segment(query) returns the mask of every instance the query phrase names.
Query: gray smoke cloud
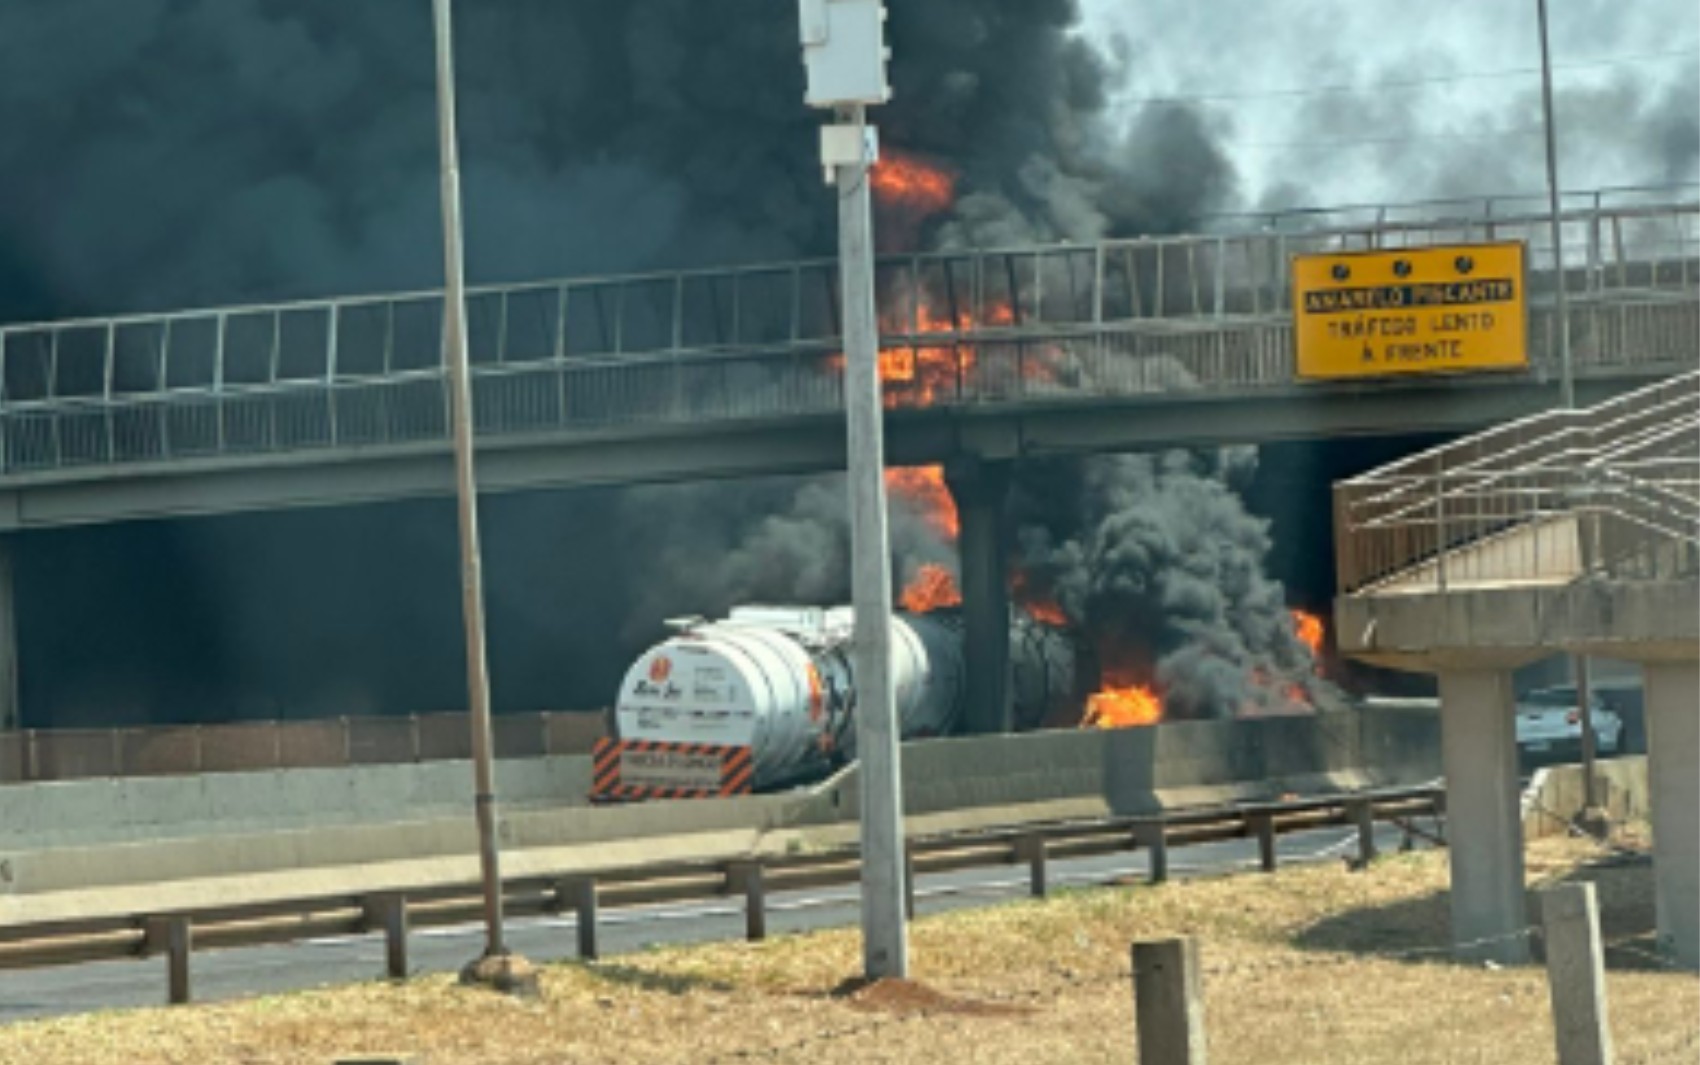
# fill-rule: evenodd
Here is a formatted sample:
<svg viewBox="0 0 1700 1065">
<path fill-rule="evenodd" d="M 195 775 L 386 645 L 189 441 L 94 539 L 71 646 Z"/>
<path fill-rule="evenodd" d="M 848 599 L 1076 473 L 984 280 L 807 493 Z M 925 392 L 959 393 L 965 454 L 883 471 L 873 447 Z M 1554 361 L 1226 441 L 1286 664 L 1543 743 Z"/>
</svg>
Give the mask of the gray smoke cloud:
<svg viewBox="0 0 1700 1065">
<path fill-rule="evenodd" d="M 731 606 L 750 603 L 833 604 L 848 602 L 850 557 L 847 490 L 842 476 L 829 477 L 768 479 L 717 486 L 683 485 L 637 488 L 625 493 L 619 503 L 619 521 L 631 556 L 643 561 L 632 582 L 633 596 L 625 620 L 625 636 L 635 643 L 656 637 L 664 619 L 685 614 L 719 617 Z M 911 578 L 920 566 L 929 563 L 955 568 L 954 548 L 911 500 L 894 495 L 890 508 L 890 533 L 899 582 Z"/>
</svg>

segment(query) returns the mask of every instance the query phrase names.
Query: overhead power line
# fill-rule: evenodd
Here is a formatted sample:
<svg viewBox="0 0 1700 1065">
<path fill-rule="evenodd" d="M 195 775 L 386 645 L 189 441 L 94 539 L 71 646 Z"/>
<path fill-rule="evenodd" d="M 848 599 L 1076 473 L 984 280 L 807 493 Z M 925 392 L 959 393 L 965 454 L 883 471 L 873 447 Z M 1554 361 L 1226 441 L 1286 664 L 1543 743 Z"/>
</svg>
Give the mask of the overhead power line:
<svg viewBox="0 0 1700 1065">
<path fill-rule="evenodd" d="M 1388 90 L 1399 90 L 1476 80 L 1501 79 L 1541 74 L 1538 66 L 1481 71 L 1471 71 L 1442 75 L 1355 84 L 1342 84 L 1266 89 L 1235 92 L 1176 95 L 1156 95 L 1117 101 L 1124 106 L 1156 106 L 1272 99 L 1355 93 L 1373 93 Z M 1600 58 L 1553 65 L 1556 70 L 1598 69 L 1677 58 L 1700 56 L 1700 49 L 1675 50 Z"/>
<path fill-rule="evenodd" d="M 1417 134 L 1385 137 L 1349 138 L 1302 141 L 1255 142 L 1231 145 L 1231 150 L 1251 149 L 1264 150 L 1291 149 L 1338 149 L 1426 142 L 1431 141 L 1498 141 L 1540 137 L 1544 132 L 1538 127 L 1524 127 L 1480 133 L 1458 134 Z"/>
</svg>

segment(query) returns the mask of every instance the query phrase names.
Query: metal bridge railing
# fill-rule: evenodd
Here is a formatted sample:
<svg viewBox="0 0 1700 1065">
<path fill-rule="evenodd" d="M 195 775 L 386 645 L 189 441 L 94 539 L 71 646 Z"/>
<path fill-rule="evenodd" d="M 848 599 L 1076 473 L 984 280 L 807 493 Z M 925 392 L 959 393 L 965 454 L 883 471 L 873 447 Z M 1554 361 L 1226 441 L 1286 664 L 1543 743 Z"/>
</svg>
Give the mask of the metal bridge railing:
<svg viewBox="0 0 1700 1065">
<path fill-rule="evenodd" d="M 1178 390 L 1230 391 L 1292 385 L 1288 265 L 1292 253 L 1455 240 L 1522 239 L 1531 247 L 1531 346 L 1547 364 L 1556 348 L 1548 220 L 1530 216 L 1405 222 L 1275 233 L 1223 234 L 912 256 L 881 260 L 879 283 L 891 405 L 910 406 L 1088 398 Z M 0 332 L 0 474 L 214 455 L 434 440 L 446 436 L 440 352 L 441 296 L 416 293 L 4 327 Z M 558 281 L 472 290 L 468 322 L 480 432 L 489 434 L 820 413 L 841 408 L 835 264 L 816 261 L 742 268 Z M 1660 204 L 1592 205 L 1570 212 L 1564 225 L 1575 356 L 1584 369 L 1691 362 L 1700 296 L 1700 200 Z"/>
<path fill-rule="evenodd" d="M 1334 497 L 1339 588 L 1343 594 L 1419 592 L 1503 584 L 1565 582 L 1590 575 L 1657 580 L 1700 571 L 1700 372 L 1689 371 L 1588 409 L 1549 411 L 1440 447 L 1336 485 Z"/>
</svg>

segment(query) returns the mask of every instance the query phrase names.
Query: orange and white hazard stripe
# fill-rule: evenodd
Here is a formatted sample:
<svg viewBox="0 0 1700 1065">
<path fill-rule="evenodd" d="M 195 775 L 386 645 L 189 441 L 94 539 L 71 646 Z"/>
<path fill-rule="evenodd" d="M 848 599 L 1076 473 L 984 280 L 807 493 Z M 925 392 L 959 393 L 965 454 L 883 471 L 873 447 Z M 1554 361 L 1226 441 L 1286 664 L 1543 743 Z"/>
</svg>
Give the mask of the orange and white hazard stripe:
<svg viewBox="0 0 1700 1065">
<path fill-rule="evenodd" d="M 714 798 L 751 793 L 753 780 L 753 765 L 750 747 L 637 740 L 602 739 L 596 743 L 593 759 L 593 780 L 590 798 L 597 802 Z M 673 767 L 679 767 L 677 779 L 670 779 Z"/>
</svg>

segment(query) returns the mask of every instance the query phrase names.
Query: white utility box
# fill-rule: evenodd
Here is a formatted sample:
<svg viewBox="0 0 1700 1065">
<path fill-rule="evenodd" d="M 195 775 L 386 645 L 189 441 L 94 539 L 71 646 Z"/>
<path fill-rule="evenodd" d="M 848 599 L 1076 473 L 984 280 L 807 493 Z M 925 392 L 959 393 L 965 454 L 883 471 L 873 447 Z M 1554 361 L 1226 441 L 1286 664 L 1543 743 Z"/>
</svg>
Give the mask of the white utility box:
<svg viewBox="0 0 1700 1065">
<path fill-rule="evenodd" d="M 886 103 L 891 95 L 885 67 L 890 54 L 884 40 L 885 8 L 882 0 L 799 0 L 801 38 L 807 75 L 806 103 L 814 107 L 829 108 L 844 105 L 873 105 Z"/>
</svg>

